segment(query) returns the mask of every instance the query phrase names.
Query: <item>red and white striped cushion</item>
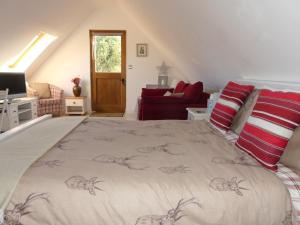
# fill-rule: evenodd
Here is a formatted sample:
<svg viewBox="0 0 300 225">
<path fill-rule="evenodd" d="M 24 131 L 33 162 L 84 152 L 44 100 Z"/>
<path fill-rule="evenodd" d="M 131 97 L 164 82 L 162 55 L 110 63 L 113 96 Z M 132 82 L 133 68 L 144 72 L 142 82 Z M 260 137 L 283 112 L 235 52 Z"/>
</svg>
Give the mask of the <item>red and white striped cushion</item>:
<svg viewBox="0 0 300 225">
<path fill-rule="evenodd" d="M 230 128 L 234 117 L 249 95 L 253 90 L 255 86 L 249 85 L 243 85 L 237 84 L 233 82 L 229 82 L 223 90 L 211 114 L 210 122 L 214 125 L 223 130 L 228 131 Z"/>
<path fill-rule="evenodd" d="M 277 170 L 277 164 L 286 147 L 289 140 L 293 134 L 294 131 L 298 126 L 300 122 L 300 94 L 289 92 L 275 92 L 268 90 L 262 90 L 252 113 L 242 131 L 236 143 L 237 147 L 247 152 L 260 162 L 264 166 L 272 170 Z"/>
</svg>

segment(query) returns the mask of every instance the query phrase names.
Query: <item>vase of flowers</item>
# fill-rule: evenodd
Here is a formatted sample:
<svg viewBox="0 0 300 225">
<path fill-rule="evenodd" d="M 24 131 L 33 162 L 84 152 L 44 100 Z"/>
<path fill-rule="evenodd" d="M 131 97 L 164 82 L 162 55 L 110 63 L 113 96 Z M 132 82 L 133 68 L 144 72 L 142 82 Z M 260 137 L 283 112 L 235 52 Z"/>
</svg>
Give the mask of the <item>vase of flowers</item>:
<svg viewBox="0 0 300 225">
<path fill-rule="evenodd" d="M 79 86 L 80 82 L 80 78 L 78 77 L 76 77 L 71 80 L 74 84 L 73 91 L 73 93 L 75 97 L 79 97 L 81 94 L 81 87 Z"/>
</svg>

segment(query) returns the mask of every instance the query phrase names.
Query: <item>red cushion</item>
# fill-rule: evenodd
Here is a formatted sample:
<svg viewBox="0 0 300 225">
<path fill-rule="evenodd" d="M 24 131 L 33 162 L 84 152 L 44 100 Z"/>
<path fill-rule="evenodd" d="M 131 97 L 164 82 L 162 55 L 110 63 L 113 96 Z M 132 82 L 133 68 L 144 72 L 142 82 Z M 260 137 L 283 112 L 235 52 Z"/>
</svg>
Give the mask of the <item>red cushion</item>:
<svg viewBox="0 0 300 225">
<path fill-rule="evenodd" d="M 294 131 L 298 126 L 300 122 L 300 94 L 289 92 L 275 92 L 268 90 L 262 90 L 251 115 L 248 120 L 241 133 L 239 138 L 236 143 L 237 147 L 247 152 L 260 162 L 264 166 L 272 170 L 277 170 L 277 164 L 286 147 L 286 146 Z"/>
<path fill-rule="evenodd" d="M 173 92 L 174 89 L 170 88 L 166 89 L 156 89 L 142 88 L 142 92 L 141 96 L 143 97 L 144 96 L 163 96 L 167 91 L 172 92 Z"/>
<path fill-rule="evenodd" d="M 176 86 L 174 90 L 174 93 L 183 93 L 185 89 L 189 84 L 184 82 L 185 81 L 180 81 Z"/>
<path fill-rule="evenodd" d="M 189 85 L 185 88 L 184 93 L 184 98 L 189 100 L 190 103 L 196 103 L 203 91 L 203 83 L 199 81 L 191 85 Z"/>
<path fill-rule="evenodd" d="M 233 82 L 229 82 L 224 89 L 221 94 L 211 114 L 210 122 L 219 128 L 223 130 L 228 131 L 230 128 L 234 117 L 249 95 L 253 90 L 255 86 L 249 85 L 243 85 L 237 84 Z"/>
</svg>

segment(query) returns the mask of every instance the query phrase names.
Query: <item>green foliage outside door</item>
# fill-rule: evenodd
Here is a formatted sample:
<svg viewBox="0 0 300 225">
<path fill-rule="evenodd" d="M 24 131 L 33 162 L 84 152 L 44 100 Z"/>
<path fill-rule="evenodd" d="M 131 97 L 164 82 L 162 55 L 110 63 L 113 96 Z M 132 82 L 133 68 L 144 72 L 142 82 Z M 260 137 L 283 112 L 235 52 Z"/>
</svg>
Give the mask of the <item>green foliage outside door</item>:
<svg viewBox="0 0 300 225">
<path fill-rule="evenodd" d="M 101 73 L 101 72 L 110 73 L 120 73 L 121 71 L 121 60 L 122 62 L 121 55 L 121 36 L 95 36 L 94 39 L 94 45 L 95 67 L 95 71 Z"/>
</svg>

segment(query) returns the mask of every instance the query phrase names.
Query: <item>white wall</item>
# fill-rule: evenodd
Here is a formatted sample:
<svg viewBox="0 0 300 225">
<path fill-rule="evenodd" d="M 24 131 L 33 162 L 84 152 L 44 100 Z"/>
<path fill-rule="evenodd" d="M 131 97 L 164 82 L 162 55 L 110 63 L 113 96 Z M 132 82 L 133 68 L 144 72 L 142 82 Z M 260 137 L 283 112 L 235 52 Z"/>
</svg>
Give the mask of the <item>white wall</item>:
<svg viewBox="0 0 300 225">
<path fill-rule="evenodd" d="M 95 12 L 74 31 L 63 43 L 32 76 L 31 81 L 46 82 L 50 82 L 64 89 L 67 95 L 72 95 L 72 84 L 70 80 L 74 77 L 78 75 L 83 79 L 83 94 L 89 96 L 89 108 L 90 106 L 90 67 L 89 30 L 94 29 L 105 30 L 109 29 L 114 30 L 127 30 L 127 64 L 135 67 L 131 70 L 127 69 L 127 102 L 126 113 L 133 113 L 136 109 L 137 99 L 141 92 L 141 88 L 147 84 L 157 83 L 157 68 L 164 60 L 169 65 L 173 66 L 169 75 L 176 77 L 183 77 L 177 68 L 156 46 L 147 36 L 142 30 L 138 28 L 134 22 L 119 8 L 117 3 L 113 1 L 106 1 L 105 5 Z M 136 43 L 149 43 L 149 56 L 145 58 L 136 57 Z"/>
<path fill-rule="evenodd" d="M 294 0 L 183 0 L 120 0 L 129 13 L 133 15 L 138 23 L 147 28 L 149 33 L 155 35 L 155 39 L 161 43 L 174 57 L 173 61 L 177 64 L 191 81 L 203 80 L 206 87 L 221 87 L 229 80 L 245 76 L 245 77 L 274 80 L 300 81 L 300 0 Z"/>
<path fill-rule="evenodd" d="M 1 29 L 0 42 L 0 65 L 22 49 L 38 31 L 43 30 L 57 35 L 62 39 L 68 34 L 70 29 L 81 21 L 82 23 L 51 57 L 37 71 L 32 80 L 52 81 L 66 89 L 70 95 L 71 86 L 68 80 L 75 75 L 81 74 L 86 82 L 85 92 L 89 93 L 89 62 L 88 29 L 128 29 L 128 64 L 133 64 L 136 69 L 128 71 L 128 110 L 133 111 L 135 103 L 135 99 L 144 84 L 155 82 L 157 72 L 155 68 L 163 59 L 173 66 L 173 73 L 180 77 L 185 77 L 192 82 L 199 80 L 204 81 L 205 88 L 221 87 L 229 80 L 245 77 L 272 80 L 300 81 L 300 13 L 300 0 L 200 0 L 108 0 L 5 0 L 0 2 L 0 25 Z M 135 46 L 136 42 L 148 42 L 150 46 L 150 58 L 135 58 Z M 85 21 L 84 17 L 92 11 L 95 1 L 100 9 Z M 33 71 L 44 61 L 42 56 L 34 67 Z M 59 42 L 51 48 L 55 50 Z"/>
</svg>

